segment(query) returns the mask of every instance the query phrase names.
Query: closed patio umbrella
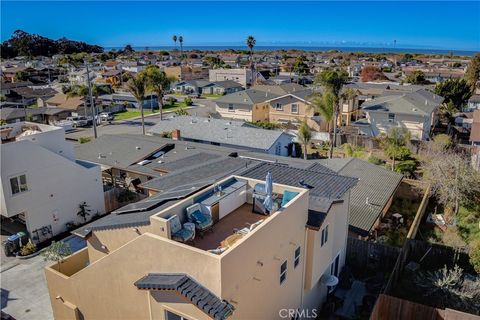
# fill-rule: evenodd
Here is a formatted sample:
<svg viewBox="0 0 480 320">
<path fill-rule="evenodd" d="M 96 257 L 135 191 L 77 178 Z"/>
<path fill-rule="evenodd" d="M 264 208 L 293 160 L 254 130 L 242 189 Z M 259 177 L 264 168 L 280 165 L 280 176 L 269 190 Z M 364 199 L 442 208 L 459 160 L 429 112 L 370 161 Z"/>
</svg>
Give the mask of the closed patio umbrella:
<svg viewBox="0 0 480 320">
<path fill-rule="evenodd" d="M 297 157 L 296 150 L 296 145 L 294 144 L 292 144 L 291 157 L 297 158 L 295 157 Z"/>
<path fill-rule="evenodd" d="M 266 197 L 263 203 L 264 206 L 266 210 L 270 213 L 271 213 L 273 206 L 273 180 L 272 175 L 269 171 L 266 176 L 265 189 Z"/>
</svg>

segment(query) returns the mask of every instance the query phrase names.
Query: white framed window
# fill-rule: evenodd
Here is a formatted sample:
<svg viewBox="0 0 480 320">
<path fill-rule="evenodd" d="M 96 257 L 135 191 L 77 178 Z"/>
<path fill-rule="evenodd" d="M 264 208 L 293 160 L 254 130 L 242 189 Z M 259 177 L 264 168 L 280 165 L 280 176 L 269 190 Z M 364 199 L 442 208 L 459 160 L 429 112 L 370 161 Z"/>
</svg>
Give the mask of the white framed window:
<svg viewBox="0 0 480 320">
<path fill-rule="evenodd" d="M 10 183 L 12 195 L 28 191 L 28 187 L 26 177 L 26 175 L 24 174 L 18 176 L 10 178 Z"/>
<path fill-rule="evenodd" d="M 326 242 L 327 244 L 328 238 L 328 224 L 323 230 L 322 228 L 321 237 L 321 246 L 323 246 Z"/>
<path fill-rule="evenodd" d="M 294 255 L 294 268 L 295 268 L 299 265 L 300 261 L 301 248 L 300 246 L 296 248 Z"/>
<path fill-rule="evenodd" d="M 283 111 L 283 105 L 280 103 L 276 103 L 275 106 L 275 110 L 282 111 Z"/>
<path fill-rule="evenodd" d="M 298 104 L 291 104 L 291 113 L 294 114 L 298 114 L 299 110 L 298 112 Z"/>
<path fill-rule="evenodd" d="M 287 274 L 287 261 L 284 261 L 281 266 L 280 269 L 280 284 L 281 284 L 286 280 Z"/>
</svg>

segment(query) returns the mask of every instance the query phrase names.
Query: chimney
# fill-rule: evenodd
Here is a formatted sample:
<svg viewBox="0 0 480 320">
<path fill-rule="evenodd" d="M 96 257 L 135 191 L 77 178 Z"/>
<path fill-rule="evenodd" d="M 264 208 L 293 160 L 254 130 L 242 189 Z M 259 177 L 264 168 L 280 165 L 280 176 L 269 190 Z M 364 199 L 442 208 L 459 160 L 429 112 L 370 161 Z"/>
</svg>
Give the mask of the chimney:
<svg viewBox="0 0 480 320">
<path fill-rule="evenodd" d="M 173 130 L 172 131 L 172 139 L 175 140 L 181 140 L 181 134 L 179 129 L 175 129 Z"/>
</svg>

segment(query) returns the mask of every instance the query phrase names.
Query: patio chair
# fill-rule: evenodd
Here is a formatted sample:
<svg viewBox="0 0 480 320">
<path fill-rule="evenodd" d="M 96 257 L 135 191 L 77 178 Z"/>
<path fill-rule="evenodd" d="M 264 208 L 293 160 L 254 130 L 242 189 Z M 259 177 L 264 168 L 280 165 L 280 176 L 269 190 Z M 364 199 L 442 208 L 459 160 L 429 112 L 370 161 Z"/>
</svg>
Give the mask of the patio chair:
<svg viewBox="0 0 480 320">
<path fill-rule="evenodd" d="M 195 230 L 194 226 L 191 226 L 191 224 L 187 223 L 182 227 L 178 215 L 174 215 L 168 219 L 170 226 L 171 233 L 171 237 L 173 240 L 185 243 L 193 241 L 195 236 Z"/>
<path fill-rule="evenodd" d="M 201 238 L 205 232 L 212 230 L 213 224 L 213 220 L 211 215 L 207 208 L 199 203 L 196 203 L 186 208 L 187 216 L 189 221 L 195 224 L 196 229 L 199 233 Z"/>
</svg>

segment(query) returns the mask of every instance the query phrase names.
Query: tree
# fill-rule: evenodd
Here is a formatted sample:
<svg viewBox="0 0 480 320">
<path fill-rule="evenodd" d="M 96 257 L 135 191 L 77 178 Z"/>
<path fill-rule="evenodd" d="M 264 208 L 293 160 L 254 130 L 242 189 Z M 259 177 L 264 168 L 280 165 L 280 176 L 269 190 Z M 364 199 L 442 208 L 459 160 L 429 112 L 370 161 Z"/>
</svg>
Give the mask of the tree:
<svg viewBox="0 0 480 320">
<path fill-rule="evenodd" d="M 84 222 L 88 221 L 87 220 L 87 216 L 89 216 L 91 211 L 85 201 L 79 204 L 79 210 L 76 215 L 82 218 L 83 218 Z"/>
<path fill-rule="evenodd" d="M 392 159 L 392 171 L 396 170 L 396 160 L 406 160 L 411 154 L 410 149 L 406 145 L 410 140 L 410 132 L 396 128 L 392 128 L 392 129 L 386 136 L 385 134 L 380 136 L 381 142 L 381 146 L 383 149 L 386 156 Z"/>
<path fill-rule="evenodd" d="M 330 153 L 329 157 L 332 158 L 333 156 L 333 149 L 336 144 L 336 138 L 338 117 L 340 112 L 340 106 L 339 106 L 341 90 L 348 80 L 348 74 L 343 70 L 328 69 L 321 72 L 316 78 L 315 82 L 323 86 L 325 98 L 324 102 L 326 105 L 325 107 L 333 110 L 333 123 L 333 140 L 330 147 Z"/>
<path fill-rule="evenodd" d="M 57 54 L 68 54 L 81 52 L 92 53 L 99 53 L 103 52 L 103 48 L 95 45 L 90 45 L 84 42 L 72 41 L 65 38 L 62 38 L 58 40 L 54 40 L 34 34 L 30 34 L 21 30 L 16 30 L 13 34 L 11 38 L 1 43 L 1 58 L 12 58 L 18 56 L 26 56 L 30 57 L 39 56 L 51 56 Z"/>
<path fill-rule="evenodd" d="M 123 51 L 127 53 L 133 53 L 135 51 L 131 45 L 129 44 L 128 44 L 124 47 Z"/>
<path fill-rule="evenodd" d="M 423 71 L 419 70 L 416 70 L 407 76 L 405 80 L 407 83 L 419 85 L 426 84 L 429 82 L 425 79 L 425 75 Z"/>
<path fill-rule="evenodd" d="M 308 145 L 310 142 L 312 137 L 312 133 L 311 130 L 307 124 L 306 121 L 302 121 L 302 123 L 300 124 L 297 136 L 304 148 L 304 159 L 307 160 L 308 152 Z"/>
<path fill-rule="evenodd" d="M 143 135 L 145 135 L 145 129 L 144 114 L 143 105 L 145 98 L 146 87 L 146 83 L 144 77 L 139 74 L 135 77 L 131 78 L 127 83 L 127 87 L 129 91 L 135 98 L 139 106 L 141 112 L 142 130 Z"/>
<path fill-rule="evenodd" d="M 477 239 L 470 244 L 470 250 L 469 257 L 470 262 L 474 268 L 477 273 L 480 274 L 480 239 Z"/>
<path fill-rule="evenodd" d="M 149 65 L 141 74 L 141 76 L 144 77 L 148 90 L 149 89 L 157 94 L 157 98 L 160 114 L 160 120 L 163 120 L 163 100 L 165 92 L 170 89 L 170 80 L 167 76 L 165 72 L 160 70 L 157 65 Z"/>
<path fill-rule="evenodd" d="M 294 72 L 299 75 L 305 75 L 309 73 L 309 68 L 305 61 L 307 61 L 306 57 L 302 55 L 302 56 L 297 57 L 294 64 L 293 69 Z"/>
<path fill-rule="evenodd" d="M 52 241 L 51 245 L 45 249 L 42 253 L 42 255 L 44 259 L 44 261 L 52 261 L 57 263 L 58 267 L 58 271 L 60 272 L 61 262 L 63 262 L 64 258 L 72 254 L 71 248 L 70 248 L 69 244 L 62 241 L 56 242 L 57 241 Z"/>
<path fill-rule="evenodd" d="M 177 40 L 177 36 L 175 35 L 173 35 L 172 39 L 174 42 L 174 49 L 176 50 L 177 49 L 176 46 Z"/>
<path fill-rule="evenodd" d="M 465 277 L 463 269 L 456 265 L 450 270 L 445 264 L 444 268 L 433 271 L 420 271 L 414 275 L 414 284 L 420 288 L 427 297 L 439 304 L 442 309 L 449 307 L 455 309 L 478 310 L 480 307 L 480 277 Z"/>
<path fill-rule="evenodd" d="M 183 36 L 179 36 L 178 40 L 180 44 L 181 56 L 182 61 L 183 59 Z"/>
<path fill-rule="evenodd" d="M 254 79 L 254 68 L 253 53 L 253 49 L 256 43 L 256 42 L 255 38 L 251 35 L 249 36 L 248 36 L 246 40 L 246 44 L 249 49 L 250 65 L 251 72 L 252 74 L 251 82 L 253 85 Z"/>
<path fill-rule="evenodd" d="M 422 150 L 421 159 L 421 165 L 423 173 L 423 180 L 431 186 L 431 192 L 436 198 L 438 202 L 446 207 L 446 220 L 449 221 L 456 216 L 461 203 L 469 201 L 480 201 L 480 172 L 475 171 L 470 164 L 470 161 L 465 156 L 450 149 L 442 150 L 435 147 L 429 147 L 428 144 L 426 149 Z"/>
<path fill-rule="evenodd" d="M 465 79 L 449 79 L 439 83 L 435 86 L 434 93 L 444 98 L 444 106 L 449 104 L 451 102 L 457 111 L 462 109 L 471 96 L 472 92 L 470 87 Z"/>
<path fill-rule="evenodd" d="M 473 93 L 476 87 L 477 83 L 480 79 L 480 53 L 477 53 L 471 60 L 467 68 L 467 70 L 465 74 L 465 79 L 470 87 L 472 92 Z"/>
<path fill-rule="evenodd" d="M 388 79 L 381 71 L 381 70 L 373 66 L 367 66 L 362 69 L 360 76 L 362 82 L 367 82 L 381 80 L 388 80 Z"/>
</svg>

